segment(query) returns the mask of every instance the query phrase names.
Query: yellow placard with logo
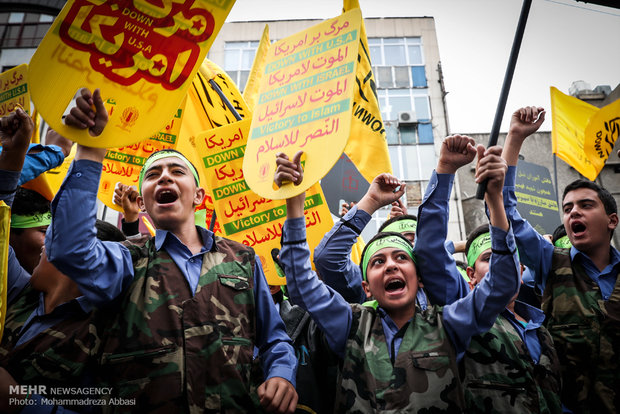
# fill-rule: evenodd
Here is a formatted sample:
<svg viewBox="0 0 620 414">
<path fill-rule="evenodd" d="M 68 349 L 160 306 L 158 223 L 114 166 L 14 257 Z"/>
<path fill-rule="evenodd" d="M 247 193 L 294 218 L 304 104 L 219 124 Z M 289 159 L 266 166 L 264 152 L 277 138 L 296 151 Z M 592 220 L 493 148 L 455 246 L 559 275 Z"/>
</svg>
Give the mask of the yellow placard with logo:
<svg viewBox="0 0 620 414">
<path fill-rule="evenodd" d="M 8 265 L 9 233 L 10 233 L 10 208 L 6 205 L 4 201 L 0 200 L 0 340 L 2 339 L 2 335 L 4 328 L 4 324 L 6 316 L 8 285 L 7 287 Z"/>
<path fill-rule="evenodd" d="M 164 149 L 173 149 L 177 148 L 178 137 L 183 118 L 185 99 L 172 119 L 160 132 L 145 140 L 128 146 L 108 149 L 103 161 L 103 167 L 98 194 L 99 200 L 112 209 L 122 212 L 122 206 L 113 203 L 114 191 L 118 183 L 137 187 L 140 172 L 145 161 L 152 153 Z"/>
<path fill-rule="evenodd" d="M 28 87 L 28 64 L 22 64 L 0 74 L 0 117 L 8 114 L 14 110 L 17 105 L 21 106 L 27 114 L 31 115 L 30 108 L 30 95 Z"/>
<path fill-rule="evenodd" d="M 214 205 L 218 220 L 225 236 L 253 248 L 261 259 L 269 285 L 280 285 L 286 283 L 286 279 L 278 276 L 271 255 L 271 249 L 280 247 L 283 224 L 286 218 L 286 206 L 284 200 L 273 200 L 264 198 L 252 191 L 247 184 L 247 178 L 242 167 L 250 123 L 249 119 L 204 132 L 196 137 L 195 144 L 202 161 L 200 167 L 204 169 L 207 181 L 214 199 Z M 305 211 L 307 232 L 307 239 L 312 251 L 333 225 L 330 213 L 319 184 L 315 184 L 306 193 Z"/>
<path fill-rule="evenodd" d="M 244 162 L 245 177 L 252 190 L 264 197 L 274 199 L 285 199 L 301 193 L 320 180 L 338 160 L 347 142 L 350 133 L 361 20 L 360 9 L 354 9 L 335 18 L 323 22 L 304 31 L 276 42 L 269 49 L 262 77 L 258 101 L 254 111 Z M 303 150 L 307 161 L 303 184 L 296 186 L 289 184 L 277 189 L 273 186 L 273 176 L 276 168 L 275 159 L 278 152 L 285 152 L 291 159 L 298 150 Z"/>
<path fill-rule="evenodd" d="M 175 113 L 214 39 L 232 7 L 234 0 L 181 0 L 158 2 L 143 0 L 68 0 L 36 51 L 29 65 L 29 75 L 32 100 L 44 119 L 63 136 L 85 145 L 104 148 L 122 147 L 142 141 L 160 131 Z M 71 128 L 64 125 L 61 118 L 77 91 L 82 87 L 101 88 L 102 97 L 115 103 L 116 110 L 112 113 L 107 127 L 99 137 L 91 137 L 88 131 Z"/>
</svg>

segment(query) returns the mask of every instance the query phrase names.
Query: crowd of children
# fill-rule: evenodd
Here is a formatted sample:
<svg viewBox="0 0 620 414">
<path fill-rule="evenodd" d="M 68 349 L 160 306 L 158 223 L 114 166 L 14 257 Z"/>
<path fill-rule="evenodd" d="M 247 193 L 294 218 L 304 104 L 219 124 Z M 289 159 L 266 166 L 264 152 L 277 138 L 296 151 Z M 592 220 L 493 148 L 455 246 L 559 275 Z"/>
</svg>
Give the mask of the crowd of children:
<svg viewBox="0 0 620 414">
<path fill-rule="evenodd" d="M 194 209 L 205 198 L 197 170 L 182 153 L 167 149 L 152 154 L 142 168 L 137 189 L 125 186 L 117 189 L 116 201 L 126 211 L 122 230 L 96 219 L 96 201 L 105 150 L 78 144 L 75 159 L 52 203 L 19 185 L 61 162 L 71 144 L 51 130 L 49 145 L 30 145 L 33 122 L 21 108 L 0 119 L 0 199 L 13 206 L 7 276 L 7 309 L 0 351 L 0 412 L 135 412 L 139 413 L 220 412 L 332 413 L 417 412 L 616 413 L 620 405 L 620 253 L 610 243 L 619 219 L 614 196 L 594 182 L 579 179 L 567 186 L 561 200 L 563 231 L 552 244 L 529 225 L 516 210 L 515 179 L 518 154 L 526 138 L 538 130 L 544 119 L 543 108 L 526 107 L 514 112 L 505 145 L 485 148 L 467 136 L 455 135 L 443 139 L 438 162 L 416 216 L 408 215 L 400 202 L 406 184 L 387 172 L 376 177 L 364 197 L 348 210 L 314 250 L 314 272 L 311 263 L 304 214 L 305 192 L 288 199 L 280 249 L 273 257 L 287 281 L 284 289 L 269 289 L 260 260 L 252 249 L 194 224 Z M 454 257 L 455 244 L 447 239 L 450 195 L 456 171 L 476 159 L 476 182 L 487 182 L 485 205 L 489 223 L 471 232 L 465 245 L 464 273 Z M 82 89 L 65 123 L 98 136 L 108 123 L 100 92 Z M 351 261 L 351 249 L 377 209 L 394 203 L 394 215 L 365 246 L 359 264 Z M 304 180 L 300 152 L 292 157 L 278 153 L 275 185 L 298 185 Z M 138 234 L 138 211 L 147 211 L 157 230 L 154 236 Z M 58 398 L 51 390 L 73 390 L 71 398 Z"/>
</svg>

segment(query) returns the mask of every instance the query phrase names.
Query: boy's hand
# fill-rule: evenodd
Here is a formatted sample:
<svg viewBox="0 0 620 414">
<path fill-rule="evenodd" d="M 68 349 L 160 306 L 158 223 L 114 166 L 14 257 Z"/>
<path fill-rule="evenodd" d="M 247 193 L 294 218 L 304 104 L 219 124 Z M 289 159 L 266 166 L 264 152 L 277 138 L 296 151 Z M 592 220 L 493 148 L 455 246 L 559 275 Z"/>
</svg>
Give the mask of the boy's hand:
<svg viewBox="0 0 620 414">
<path fill-rule="evenodd" d="M 356 203 L 354 202 L 346 203 L 346 202 L 341 205 L 341 210 L 340 215 L 341 217 L 347 214 L 349 210 L 353 208 Z"/>
<path fill-rule="evenodd" d="M 72 141 L 64 137 L 50 127 L 46 134 L 45 141 L 45 145 L 55 145 L 60 147 L 65 157 L 66 157 L 70 154 L 73 143 Z"/>
<path fill-rule="evenodd" d="M 303 170 L 301 164 L 301 157 L 304 152 L 300 150 L 295 155 L 292 162 L 286 154 L 282 153 L 276 154 L 276 163 L 277 167 L 275 172 L 274 181 L 279 188 L 286 182 L 292 182 L 296 185 L 299 185 L 303 179 Z"/>
<path fill-rule="evenodd" d="M 34 128 L 34 124 L 32 120 L 28 115 L 21 107 L 17 107 L 15 111 L 6 116 L 0 118 L 0 142 L 4 151 L 25 153 L 29 145 L 32 134 Z"/>
<path fill-rule="evenodd" d="M 281 414 L 293 414 L 297 405 L 298 397 L 296 390 L 290 382 L 283 378 L 277 377 L 272 377 L 259 386 L 257 391 L 260 401 L 261 406 L 265 408 L 267 412 L 271 412 Z"/>
<path fill-rule="evenodd" d="M 504 182 L 504 178 L 508 168 L 506 161 L 501 157 L 502 147 L 498 146 L 494 146 L 485 150 L 484 146 L 478 145 L 477 149 L 478 157 L 475 178 L 476 183 L 480 183 L 488 179 L 486 192 L 493 196 L 501 195 Z"/>
<path fill-rule="evenodd" d="M 435 172 L 442 174 L 453 174 L 461 167 L 473 161 L 476 154 L 475 141 L 470 137 L 456 134 L 458 135 L 449 136 L 445 138 L 441 146 L 440 155 L 437 167 Z"/>
<path fill-rule="evenodd" d="M 391 203 L 392 205 L 389 215 L 390 218 L 408 214 L 407 208 L 405 206 L 400 199 L 397 200 Z"/>
<path fill-rule="evenodd" d="M 134 222 L 138 220 L 140 209 L 137 200 L 139 194 L 134 187 L 119 183 L 115 189 L 114 192 L 113 202 L 122 207 L 125 220 L 125 222 Z"/>
<path fill-rule="evenodd" d="M 71 109 L 69 114 L 65 119 L 65 124 L 76 128 L 83 129 L 88 128 L 91 136 L 97 136 L 101 134 L 108 121 L 108 114 L 102 101 L 100 90 L 96 88 L 93 94 L 86 88 L 81 88 L 80 94 L 76 100 L 76 106 Z"/>
<path fill-rule="evenodd" d="M 540 127 L 544 121 L 545 117 L 545 111 L 543 107 L 530 106 L 521 108 L 516 111 L 512 115 L 508 134 L 511 138 L 523 141 L 530 135 L 536 132 Z"/>
<path fill-rule="evenodd" d="M 22 108 L 17 107 L 15 111 L 4 117 L 0 118 L 0 143 L 2 146 L 2 151 L 0 154 L 0 169 L 15 171 L 21 171 L 34 127 L 33 121 Z"/>
<path fill-rule="evenodd" d="M 368 190 L 358 204 L 358 209 L 363 210 L 372 215 L 376 210 L 397 200 L 404 194 L 406 186 L 404 182 L 399 180 L 393 175 L 386 173 L 382 173 L 373 179 Z"/>
<path fill-rule="evenodd" d="M 295 155 L 292 161 L 290 161 L 287 155 L 283 153 L 276 154 L 276 163 L 277 167 L 274 177 L 274 181 L 277 186 L 280 187 L 287 182 L 292 182 L 296 185 L 300 185 L 303 180 L 303 170 L 301 164 L 301 157 L 304 151 L 298 151 Z M 304 212 L 305 192 L 286 200 L 287 210 L 287 219 L 302 217 L 304 216 Z"/>
</svg>

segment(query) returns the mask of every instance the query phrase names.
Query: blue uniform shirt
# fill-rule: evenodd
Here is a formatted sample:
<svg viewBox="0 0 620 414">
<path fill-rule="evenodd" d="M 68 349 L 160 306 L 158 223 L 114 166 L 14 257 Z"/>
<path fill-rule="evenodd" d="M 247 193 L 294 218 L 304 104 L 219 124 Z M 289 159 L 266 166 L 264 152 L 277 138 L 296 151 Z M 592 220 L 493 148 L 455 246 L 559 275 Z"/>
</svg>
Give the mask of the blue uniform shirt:
<svg viewBox="0 0 620 414">
<path fill-rule="evenodd" d="M 531 269 L 535 275 L 535 282 L 540 291 L 544 291 L 547 278 L 551 269 L 552 258 L 554 246 L 545 239 L 524 219 L 520 215 L 516 208 L 517 200 L 515 192 L 516 166 L 509 166 L 504 183 L 504 202 L 507 216 L 513 227 L 521 259 L 524 265 Z M 620 271 L 620 252 L 610 245 L 610 264 L 600 272 L 587 255 L 572 246 L 570 250 L 571 262 L 576 261 L 582 264 L 586 273 L 600 288 L 603 299 L 608 301 Z"/>
</svg>

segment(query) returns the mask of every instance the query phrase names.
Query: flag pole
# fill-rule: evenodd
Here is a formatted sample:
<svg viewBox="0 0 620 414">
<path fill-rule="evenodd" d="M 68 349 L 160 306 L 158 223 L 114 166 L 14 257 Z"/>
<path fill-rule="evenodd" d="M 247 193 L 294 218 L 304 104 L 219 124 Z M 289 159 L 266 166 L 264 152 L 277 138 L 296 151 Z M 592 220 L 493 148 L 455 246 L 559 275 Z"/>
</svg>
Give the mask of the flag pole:
<svg viewBox="0 0 620 414">
<path fill-rule="evenodd" d="M 557 172 L 557 156 L 554 152 L 553 154 L 553 158 L 554 178 L 555 183 L 556 199 L 559 205 L 560 205 L 559 194 L 559 188 Z M 561 211 L 559 207 L 558 212 L 561 218 L 560 210 Z"/>
<path fill-rule="evenodd" d="M 489 140 L 488 147 L 496 145 L 503 116 L 517 60 L 532 0 L 524 0 L 523 3 L 508 63 L 493 124 Z M 478 185 L 476 194 L 476 198 L 480 200 L 484 199 L 484 195 L 486 191 L 487 182 L 486 180 Z"/>
</svg>

